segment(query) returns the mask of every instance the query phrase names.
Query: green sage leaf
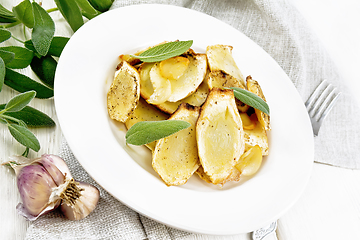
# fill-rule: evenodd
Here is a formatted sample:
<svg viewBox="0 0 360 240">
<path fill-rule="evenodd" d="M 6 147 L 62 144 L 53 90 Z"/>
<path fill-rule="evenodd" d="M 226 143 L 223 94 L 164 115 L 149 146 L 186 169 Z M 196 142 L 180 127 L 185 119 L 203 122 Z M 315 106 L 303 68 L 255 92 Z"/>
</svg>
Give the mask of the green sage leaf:
<svg viewBox="0 0 360 240">
<path fill-rule="evenodd" d="M 5 18 L 0 16 L 0 23 L 12 23 L 17 22 L 16 18 L 12 17 L 13 18 Z"/>
<path fill-rule="evenodd" d="M 0 123 L 4 124 L 8 124 L 8 122 L 4 117 L 3 119 L 2 115 L 0 115 Z"/>
<path fill-rule="evenodd" d="M 5 64 L 2 58 L 0 56 L 0 91 L 1 93 L 4 82 L 6 70 Z"/>
<path fill-rule="evenodd" d="M 27 147 L 37 152 L 40 150 L 40 144 L 38 140 L 34 134 L 29 130 L 26 127 L 15 124 L 8 124 L 8 128 L 11 134 L 18 142 Z"/>
<path fill-rule="evenodd" d="M 10 62 L 6 64 L 6 67 L 16 69 L 20 69 L 25 68 L 30 65 L 34 55 L 33 52 L 25 48 L 17 46 L 9 46 L 7 47 L 1 47 L 0 50 L 2 50 L 14 53 L 14 59 Z"/>
<path fill-rule="evenodd" d="M 179 120 L 165 120 L 161 121 L 147 121 L 139 122 L 133 125 L 127 132 L 125 137 L 128 144 L 137 145 L 143 145 L 154 141 L 171 135 L 181 130 L 188 128 L 191 124 L 185 121 Z"/>
<path fill-rule="evenodd" d="M 3 60 L 5 64 L 7 64 L 11 62 L 15 57 L 15 54 L 13 52 L 7 51 L 0 49 L 0 56 Z"/>
<path fill-rule="evenodd" d="M 56 125 L 56 123 L 46 114 L 34 108 L 29 106 L 25 106 L 24 108 L 19 111 L 15 112 L 7 112 L 3 113 L 3 115 L 12 117 L 21 120 L 29 127 L 35 128 L 48 127 L 52 127 Z M 1 104 L 0 107 L 0 111 L 4 109 L 6 104 Z"/>
<path fill-rule="evenodd" d="M 114 0 L 89 0 L 89 1 L 93 7 L 101 12 L 105 12 L 105 11 L 109 10 L 109 9 L 111 6 Z"/>
<path fill-rule="evenodd" d="M 55 36 L 52 40 L 48 51 L 48 55 L 54 56 L 59 58 L 65 46 L 69 40 L 71 38 Z M 36 50 L 31 40 L 29 40 L 25 42 L 25 47 L 28 48 L 28 49 L 36 52 Z"/>
<path fill-rule="evenodd" d="M 88 1 L 89 0 L 75 0 L 82 12 L 82 15 L 89 19 L 91 19 L 101 14 L 101 12 L 95 9 Z"/>
<path fill-rule="evenodd" d="M 132 57 L 137 58 L 144 62 L 156 62 L 165 60 L 182 54 L 186 51 L 192 46 L 193 42 L 194 41 L 190 40 L 188 41 L 178 41 L 165 43 L 151 48 L 145 51 L 139 55 L 138 56 L 134 55 L 129 55 Z"/>
<path fill-rule="evenodd" d="M 5 41 L 9 39 L 11 36 L 11 32 L 5 29 L 0 29 L 0 43 Z"/>
<path fill-rule="evenodd" d="M 263 112 L 269 115 L 270 114 L 270 110 L 268 104 L 261 98 L 255 94 L 251 92 L 244 89 L 239 88 L 235 87 L 230 87 L 230 89 L 232 89 L 234 93 L 234 95 L 237 99 L 246 104 Z"/>
<path fill-rule="evenodd" d="M 34 17 L 34 25 L 32 33 L 32 43 L 33 43 L 36 50 L 41 56 L 45 56 L 47 54 L 50 47 L 51 42 L 54 36 L 55 30 L 55 25 L 52 19 L 48 13 L 38 4 L 36 2 L 32 2 Z"/>
<path fill-rule="evenodd" d="M 22 93 L 17 95 L 11 99 L 9 101 L 5 106 L 6 113 L 7 112 L 16 112 L 21 110 L 22 109 L 35 97 L 36 93 L 35 91 L 27 91 L 29 92 Z"/>
<path fill-rule="evenodd" d="M 51 56 L 47 55 L 47 56 L 39 58 L 38 57 L 34 57 L 31 63 L 31 68 L 33 71 L 44 84 L 49 87 L 52 88 L 54 87 L 54 83 L 55 73 L 57 65 L 57 61 L 53 58 Z"/>
<path fill-rule="evenodd" d="M 17 21 L 17 20 L 12 12 L 5 8 L 4 6 L 0 4 L 0 22 L 3 23 L 12 23 Z"/>
<path fill-rule="evenodd" d="M 11 18 L 15 17 L 13 13 L 7 9 L 2 5 L 0 3 L 0 16 L 6 18 Z"/>
<path fill-rule="evenodd" d="M 32 90 L 36 90 L 36 98 L 48 98 L 53 97 L 54 93 L 53 90 L 28 77 L 15 71 L 8 68 L 6 68 L 6 72 L 5 77 L 4 84 L 20 92 L 24 92 Z"/>
<path fill-rule="evenodd" d="M 65 19 L 69 24 L 73 31 L 76 32 L 78 28 L 80 28 L 84 23 L 82 15 L 79 7 L 76 2 L 77 1 L 71 0 L 54 0 L 58 8 Z"/>
<path fill-rule="evenodd" d="M 34 17 L 32 5 L 30 1 L 29 0 L 25 0 L 23 1 L 12 9 L 13 12 L 16 18 L 22 22 L 23 24 L 29 28 L 33 28 L 34 24 Z"/>
<path fill-rule="evenodd" d="M 65 37 L 54 37 L 51 43 L 50 48 L 48 54 L 56 57 L 60 57 L 61 54 L 65 46 L 70 39 L 71 38 Z"/>
</svg>

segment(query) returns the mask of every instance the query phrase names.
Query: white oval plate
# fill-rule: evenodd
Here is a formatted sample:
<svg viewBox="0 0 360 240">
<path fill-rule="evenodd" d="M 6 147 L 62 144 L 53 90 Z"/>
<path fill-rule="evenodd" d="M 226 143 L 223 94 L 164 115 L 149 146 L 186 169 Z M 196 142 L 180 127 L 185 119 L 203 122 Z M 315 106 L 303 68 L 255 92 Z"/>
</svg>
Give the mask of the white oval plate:
<svg viewBox="0 0 360 240">
<path fill-rule="evenodd" d="M 101 186 L 127 206 L 150 218 L 175 228 L 191 232 L 220 235 L 228 235 L 249 232 L 261 227 L 278 218 L 292 206 L 302 193 L 311 173 L 314 151 L 311 125 L 303 103 L 297 91 L 288 77 L 275 61 L 262 49 L 239 31 L 212 17 L 189 9 L 165 5 L 135 5 L 109 11 L 88 22 L 75 33 L 66 46 L 59 60 L 55 81 L 55 105 L 61 128 L 74 154 L 84 168 Z M 125 128 L 109 119 L 106 106 L 106 94 L 113 77 L 119 54 L 133 53 L 138 50 L 165 41 L 178 40 L 194 40 L 193 49 L 198 52 L 205 52 L 206 46 L 214 44 L 226 44 L 234 46 L 233 55 L 244 76 L 250 75 L 260 83 L 270 107 L 272 130 L 269 134 L 270 151 L 258 173 L 254 177 L 242 180 L 238 183 L 230 183 L 221 188 L 208 184 L 194 176 L 183 186 L 167 187 L 161 180 L 151 167 L 151 154 L 145 146 L 137 147 L 125 145 Z"/>
</svg>

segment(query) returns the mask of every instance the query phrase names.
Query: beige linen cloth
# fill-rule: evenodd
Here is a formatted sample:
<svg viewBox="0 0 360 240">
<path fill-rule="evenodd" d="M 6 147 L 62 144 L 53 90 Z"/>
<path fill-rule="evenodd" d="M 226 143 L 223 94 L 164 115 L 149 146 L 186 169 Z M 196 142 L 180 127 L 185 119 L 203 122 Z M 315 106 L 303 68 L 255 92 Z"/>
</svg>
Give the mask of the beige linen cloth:
<svg viewBox="0 0 360 240">
<path fill-rule="evenodd" d="M 188 8 L 208 14 L 234 27 L 246 35 L 260 46 L 277 61 L 293 82 L 305 103 L 305 101 L 321 80 L 326 79 L 335 85 L 343 93 L 320 130 L 319 136 L 315 138 L 315 161 L 336 166 L 348 168 L 360 168 L 360 126 L 357 121 L 360 117 L 360 111 L 355 101 L 346 88 L 333 63 L 300 14 L 289 1 L 249 0 L 151 0 L 146 1 L 138 0 L 119 0 L 114 2 L 112 8 L 122 7 L 134 4 L 153 3 L 170 4 Z M 42 240 L 59 239 L 155 239 L 185 239 L 194 237 L 192 234 L 173 229 L 142 216 L 128 208 L 111 196 L 93 181 L 76 160 L 66 142 L 64 142 L 60 154 L 67 162 L 76 180 L 92 183 L 102 191 L 100 201 L 95 211 L 83 220 L 74 222 L 67 220 L 57 211 L 41 217 L 31 224 L 26 235 L 26 239 Z"/>
</svg>

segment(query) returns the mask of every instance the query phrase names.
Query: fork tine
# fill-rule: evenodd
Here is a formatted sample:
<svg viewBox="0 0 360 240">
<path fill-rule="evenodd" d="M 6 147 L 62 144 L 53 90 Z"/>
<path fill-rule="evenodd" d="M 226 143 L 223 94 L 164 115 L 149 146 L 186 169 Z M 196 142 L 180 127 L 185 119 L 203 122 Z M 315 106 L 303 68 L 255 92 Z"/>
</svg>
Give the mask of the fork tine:
<svg viewBox="0 0 360 240">
<path fill-rule="evenodd" d="M 324 99 L 327 95 L 328 97 L 328 92 L 332 86 L 332 84 L 330 84 L 320 93 L 320 97 L 319 95 L 318 97 L 315 101 L 315 102 L 310 110 L 308 111 L 310 116 L 314 118 L 315 112 L 319 112 L 318 109 L 320 105 L 324 102 Z"/>
<path fill-rule="evenodd" d="M 324 110 L 328 105 L 330 100 L 336 95 L 335 92 L 336 88 L 334 88 L 326 97 L 316 112 L 316 114 L 314 116 L 315 119 L 318 120 L 322 114 Z"/>
<path fill-rule="evenodd" d="M 316 97 L 320 91 L 327 81 L 328 80 L 323 80 L 314 91 L 308 99 L 305 104 L 307 111 L 309 111 L 313 103 L 316 98 Z"/>
<path fill-rule="evenodd" d="M 341 94 L 341 92 L 339 92 L 332 100 L 322 115 L 319 120 L 318 120 L 320 124 L 321 124 L 323 120 L 327 117 L 328 114 L 331 110 L 335 104 L 335 103 L 338 99 Z"/>
</svg>

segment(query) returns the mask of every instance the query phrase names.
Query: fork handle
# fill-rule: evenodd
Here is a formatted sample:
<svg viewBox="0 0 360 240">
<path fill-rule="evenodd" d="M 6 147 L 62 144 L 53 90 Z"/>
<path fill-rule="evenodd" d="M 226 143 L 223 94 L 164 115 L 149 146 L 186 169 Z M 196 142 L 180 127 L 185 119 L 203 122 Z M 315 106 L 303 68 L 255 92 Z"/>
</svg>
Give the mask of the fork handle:
<svg viewBox="0 0 360 240">
<path fill-rule="evenodd" d="M 276 233 L 277 232 L 273 232 L 263 238 L 262 240 L 278 240 Z"/>
</svg>

